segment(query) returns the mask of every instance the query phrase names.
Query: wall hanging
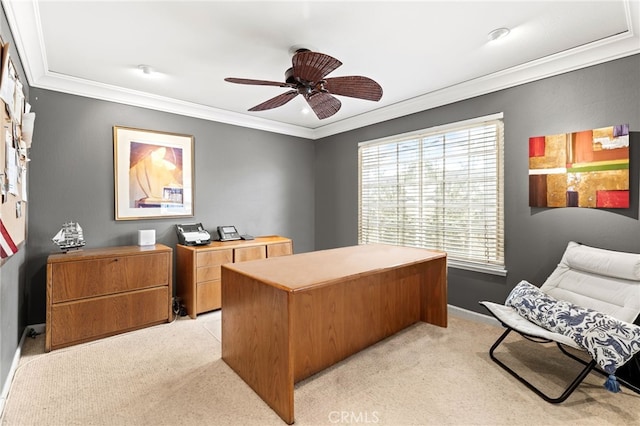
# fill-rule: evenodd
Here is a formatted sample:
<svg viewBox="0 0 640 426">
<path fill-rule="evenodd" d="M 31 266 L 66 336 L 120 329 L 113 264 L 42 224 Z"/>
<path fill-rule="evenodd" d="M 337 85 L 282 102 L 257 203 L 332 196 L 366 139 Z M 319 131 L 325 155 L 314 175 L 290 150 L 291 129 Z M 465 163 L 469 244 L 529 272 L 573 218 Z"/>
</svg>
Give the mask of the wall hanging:
<svg viewBox="0 0 640 426">
<path fill-rule="evenodd" d="M 193 136 L 114 126 L 115 212 L 116 220 L 124 220 L 173 217 L 193 216 Z"/>
<path fill-rule="evenodd" d="M 625 124 L 577 132 L 535 137 L 529 138 L 529 206 L 534 207 L 580 207 L 603 208 L 629 208 L 629 125 Z"/>
<path fill-rule="evenodd" d="M 9 257 L 18 252 L 19 248 L 26 239 L 26 224 L 28 192 L 27 171 L 30 163 L 29 152 L 31 147 L 35 117 L 25 96 L 24 87 L 20 80 L 18 71 L 9 54 L 10 45 L 0 40 L 0 119 L 2 123 L 0 130 L 0 162 L 3 166 L 0 173 L 0 264 L 6 261 Z"/>
</svg>

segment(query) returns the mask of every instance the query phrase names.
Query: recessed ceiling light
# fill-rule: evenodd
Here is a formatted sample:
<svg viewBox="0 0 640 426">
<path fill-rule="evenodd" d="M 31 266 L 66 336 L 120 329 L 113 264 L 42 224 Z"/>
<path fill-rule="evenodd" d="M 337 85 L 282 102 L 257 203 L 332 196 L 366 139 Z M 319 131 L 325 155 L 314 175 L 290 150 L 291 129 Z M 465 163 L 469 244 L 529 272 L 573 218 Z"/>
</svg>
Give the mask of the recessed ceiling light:
<svg viewBox="0 0 640 426">
<path fill-rule="evenodd" d="M 153 73 L 153 69 L 149 65 L 141 64 L 142 65 L 138 65 L 138 69 L 142 71 L 143 74 L 148 75 L 152 74 Z"/>
<path fill-rule="evenodd" d="M 511 31 L 507 28 L 502 27 L 504 28 L 498 28 L 488 33 L 488 37 L 487 35 L 489 41 L 494 41 L 503 38 L 509 34 Z"/>
<path fill-rule="evenodd" d="M 310 110 L 307 108 L 305 107 L 301 109 L 302 114 L 309 114 Z"/>
</svg>

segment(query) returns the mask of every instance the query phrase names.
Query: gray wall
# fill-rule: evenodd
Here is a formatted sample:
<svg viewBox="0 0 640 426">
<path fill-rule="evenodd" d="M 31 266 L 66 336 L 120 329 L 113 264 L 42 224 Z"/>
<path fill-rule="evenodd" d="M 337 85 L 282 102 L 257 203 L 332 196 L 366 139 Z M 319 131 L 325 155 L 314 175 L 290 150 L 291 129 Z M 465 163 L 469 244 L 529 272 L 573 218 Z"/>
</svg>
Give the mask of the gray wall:
<svg viewBox="0 0 640 426">
<path fill-rule="evenodd" d="M 483 299 L 502 301 L 521 278 L 539 284 L 552 270 L 569 240 L 620 250 L 640 252 L 640 227 L 638 223 L 638 148 L 640 125 L 640 55 L 623 59 L 509 89 L 315 141 L 306 140 L 44 90 L 25 87 L 37 116 L 29 178 L 28 237 L 26 244 L 0 268 L 0 381 L 5 382 L 20 334 L 26 325 L 45 322 L 45 267 L 47 254 L 58 251 L 50 240 L 65 220 L 78 220 L 84 228 L 89 247 L 134 244 L 137 229 L 156 229 L 158 242 L 173 246 L 176 242 L 173 224 L 188 220 L 170 219 L 135 221 L 114 221 L 114 200 L 112 126 L 118 125 L 188 134 L 195 136 L 195 216 L 187 221 L 201 221 L 209 230 L 220 224 L 236 224 L 245 233 L 286 235 L 293 238 L 296 252 L 357 244 L 357 142 L 504 111 L 506 144 L 505 150 L 506 254 L 508 277 L 502 277 L 449 269 L 449 303 L 480 312 L 477 302 Z M 528 137 L 587 129 L 629 122 L 632 132 L 632 208 L 624 210 L 567 209 L 531 209 L 528 205 Z M 3 15 L 0 30 L 5 42 L 11 38 Z"/>
<path fill-rule="evenodd" d="M 241 232 L 256 235 L 279 234 L 293 239 L 295 253 L 314 250 L 314 143 L 309 140 L 237 127 L 219 123 L 34 88 L 31 93 L 36 119 L 31 157 L 29 204 L 28 269 L 28 324 L 45 323 L 45 301 L 46 257 L 59 249 L 50 240 L 65 221 L 76 220 L 82 225 L 88 248 L 121 245 L 136 245 L 138 229 L 155 229 L 157 241 L 172 247 L 177 243 L 174 224 L 184 222 L 202 222 L 206 229 L 212 230 L 219 225 L 236 225 Z M 195 218 L 150 219 L 139 221 L 114 221 L 113 125 L 193 135 L 195 139 Z"/>
<path fill-rule="evenodd" d="M 449 304 L 484 313 L 478 304 L 480 300 L 503 301 L 510 291 L 522 278 L 540 285 L 557 263 L 569 239 L 611 249 L 640 252 L 640 225 L 638 221 L 638 165 L 640 133 L 640 54 L 630 57 L 508 89 L 326 138 L 316 142 L 316 250 L 357 244 L 358 186 L 357 143 L 364 141 L 504 111 L 505 135 L 505 221 L 507 278 L 449 268 Z M 584 130 L 627 123 L 632 131 L 631 142 L 631 208 L 606 210 L 579 208 L 533 209 L 528 206 L 528 137 Z"/>
</svg>

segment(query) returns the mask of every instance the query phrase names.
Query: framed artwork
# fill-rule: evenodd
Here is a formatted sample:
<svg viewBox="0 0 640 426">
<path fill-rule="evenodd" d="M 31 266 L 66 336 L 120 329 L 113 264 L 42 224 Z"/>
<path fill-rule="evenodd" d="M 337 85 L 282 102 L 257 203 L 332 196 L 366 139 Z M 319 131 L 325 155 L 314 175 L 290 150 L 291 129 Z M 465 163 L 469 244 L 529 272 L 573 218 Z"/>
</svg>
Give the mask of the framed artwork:
<svg viewBox="0 0 640 426">
<path fill-rule="evenodd" d="M 629 143 L 629 124 L 624 124 L 590 130 L 556 135 L 533 137 L 529 138 L 529 206 L 534 207 L 583 207 L 612 209 L 613 208 L 630 208 Z"/>
<path fill-rule="evenodd" d="M 114 148 L 115 210 L 115 220 L 127 220 L 193 216 L 194 210 L 193 136 L 117 126 L 113 126 Z"/>
</svg>

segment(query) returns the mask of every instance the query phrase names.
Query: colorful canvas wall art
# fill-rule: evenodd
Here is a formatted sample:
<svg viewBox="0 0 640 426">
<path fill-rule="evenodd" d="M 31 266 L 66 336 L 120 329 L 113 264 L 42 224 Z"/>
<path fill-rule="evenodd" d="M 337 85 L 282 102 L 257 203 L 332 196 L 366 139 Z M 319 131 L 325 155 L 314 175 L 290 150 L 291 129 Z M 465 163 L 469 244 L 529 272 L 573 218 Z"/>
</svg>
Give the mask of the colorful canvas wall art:
<svg viewBox="0 0 640 426">
<path fill-rule="evenodd" d="M 529 206 L 534 207 L 579 207 L 602 208 L 629 208 L 629 126 L 627 124 L 577 132 L 547 136 L 531 137 L 529 141 Z"/>
</svg>

